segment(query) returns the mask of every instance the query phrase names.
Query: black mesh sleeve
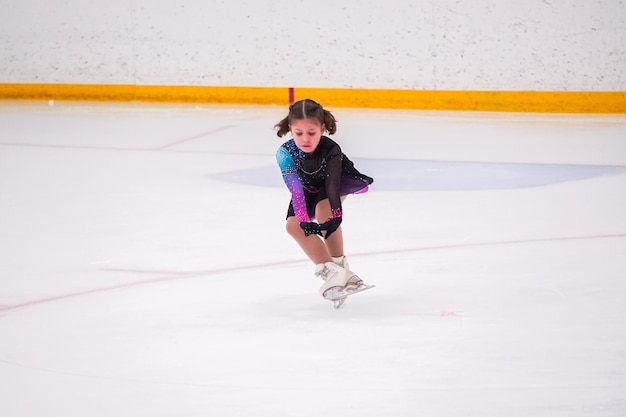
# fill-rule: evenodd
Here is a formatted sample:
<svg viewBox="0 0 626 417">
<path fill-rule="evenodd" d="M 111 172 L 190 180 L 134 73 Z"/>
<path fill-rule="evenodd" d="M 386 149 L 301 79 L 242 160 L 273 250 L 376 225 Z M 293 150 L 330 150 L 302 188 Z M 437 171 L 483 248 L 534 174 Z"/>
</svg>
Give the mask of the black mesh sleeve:
<svg viewBox="0 0 626 417">
<path fill-rule="evenodd" d="M 326 169 L 325 186 L 326 193 L 331 207 L 331 218 L 342 216 L 342 210 L 340 194 L 342 174 L 343 173 L 342 154 L 340 147 L 332 141 L 326 153 L 326 161 L 327 165 Z M 320 219 L 321 222 L 327 219 Z"/>
</svg>

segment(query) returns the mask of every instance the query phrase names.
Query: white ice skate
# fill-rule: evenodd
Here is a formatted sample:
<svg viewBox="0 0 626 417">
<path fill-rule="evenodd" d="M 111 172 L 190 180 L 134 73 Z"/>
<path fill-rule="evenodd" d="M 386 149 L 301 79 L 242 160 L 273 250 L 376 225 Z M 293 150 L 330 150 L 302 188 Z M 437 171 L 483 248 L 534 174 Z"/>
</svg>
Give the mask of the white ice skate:
<svg viewBox="0 0 626 417">
<path fill-rule="evenodd" d="M 333 257 L 333 263 L 329 262 L 322 264 L 316 265 L 316 275 L 320 276 L 325 282 L 320 289 L 320 295 L 333 302 L 335 309 L 339 308 L 345 303 L 347 296 L 375 287 L 375 285 L 366 285 L 358 276 L 348 269 L 347 259 L 343 256 L 341 257 Z"/>
<path fill-rule="evenodd" d="M 365 284 L 362 279 L 355 274 L 355 273 L 350 270 L 349 266 L 348 261 L 345 255 L 338 257 L 332 257 L 334 263 L 340 266 L 346 270 L 348 275 L 347 285 L 343 288 L 346 290 L 353 290 Z"/>
<path fill-rule="evenodd" d="M 327 298 L 327 292 L 332 288 L 342 289 L 346 285 L 349 278 L 347 272 L 347 270 L 338 265 L 333 262 L 328 262 L 316 265 L 315 275 L 319 276 L 324 282 L 319 291 L 320 295 L 325 298 Z"/>
</svg>

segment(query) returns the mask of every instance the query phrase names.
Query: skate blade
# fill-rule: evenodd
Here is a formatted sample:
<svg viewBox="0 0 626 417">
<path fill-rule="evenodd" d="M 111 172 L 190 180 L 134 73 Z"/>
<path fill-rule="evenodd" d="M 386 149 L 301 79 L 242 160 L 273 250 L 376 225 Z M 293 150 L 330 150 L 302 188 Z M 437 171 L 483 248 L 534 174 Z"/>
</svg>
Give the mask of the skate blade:
<svg viewBox="0 0 626 417">
<path fill-rule="evenodd" d="M 338 300 L 345 297 L 346 295 L 346 291 L 341 287 L 332 287 L 325 291 L 323 295 L 323 298 L 333 301 Z"/>
<path fill-rule="evenodd" d="M 339 287 L 334 287 L 328 290 L 324 294 L 324 298 L 332 301 L 335 309 L 339 309 L 345 302 L 348 296 L 370 289 L 375 287 L 375 285 L 370 285 L 362 283 L 355 288 L 351 289 L 346 289 Z"/>
<path fill-rule="evenodd" d="M 347 298 L 348 297 L 344 297 L 339 299 L 333 300 L 333 305 L 334 309 L 339 309 L 345 302 Z"/>
</svg>

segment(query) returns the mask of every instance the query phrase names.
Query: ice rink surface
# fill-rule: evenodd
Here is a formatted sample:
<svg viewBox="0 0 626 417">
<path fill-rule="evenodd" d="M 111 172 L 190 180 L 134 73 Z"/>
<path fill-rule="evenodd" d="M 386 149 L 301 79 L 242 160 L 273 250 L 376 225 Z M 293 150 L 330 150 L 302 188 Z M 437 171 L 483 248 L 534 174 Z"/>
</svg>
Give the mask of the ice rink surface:
<svg viewBox="0 0 626 417">
<path fill-rule="evenodd" d="M 376 179 L 369 193 L 351 197 L 344 203 L 346 253 L 355 272 L 378 288 L 351 297 L 340 311 L 316 294 L 321 282 L 313 274 L 314 268 L 283 229 L 289 197 L 273 157 L 281 141 L 271 128 L 286 115 L 286 107 L 263 107 L 27 102 L 0 102 L 0 409 L 3 416 L 175 417 L 236 416 L 283 417 L 457 417 L 555 417 L 568 416 L 619 417 L 626 415 L 626 115 L 560 115 L 332 109 L 339 122 L 335 139 L 360 170 Z"/>
</svg>

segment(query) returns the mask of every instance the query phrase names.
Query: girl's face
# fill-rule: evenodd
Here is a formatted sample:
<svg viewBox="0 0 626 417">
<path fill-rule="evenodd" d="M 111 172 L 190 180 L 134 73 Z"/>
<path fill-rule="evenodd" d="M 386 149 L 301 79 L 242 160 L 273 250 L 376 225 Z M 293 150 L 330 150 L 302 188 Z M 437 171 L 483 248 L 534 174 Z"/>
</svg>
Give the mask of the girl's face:
<svg viewBox="0 0 626 417">
<path fill-rule="evenodd" d="M 322 135 L 325 130 L 325 126 L 315 119 L 299 119 L 297 120 L 293 120 L 290 126 L 290 130 L 296 144 L 299 149 L 306 153 L 312 153 L 317 147 L 320 141 Z"/>
</svg>

